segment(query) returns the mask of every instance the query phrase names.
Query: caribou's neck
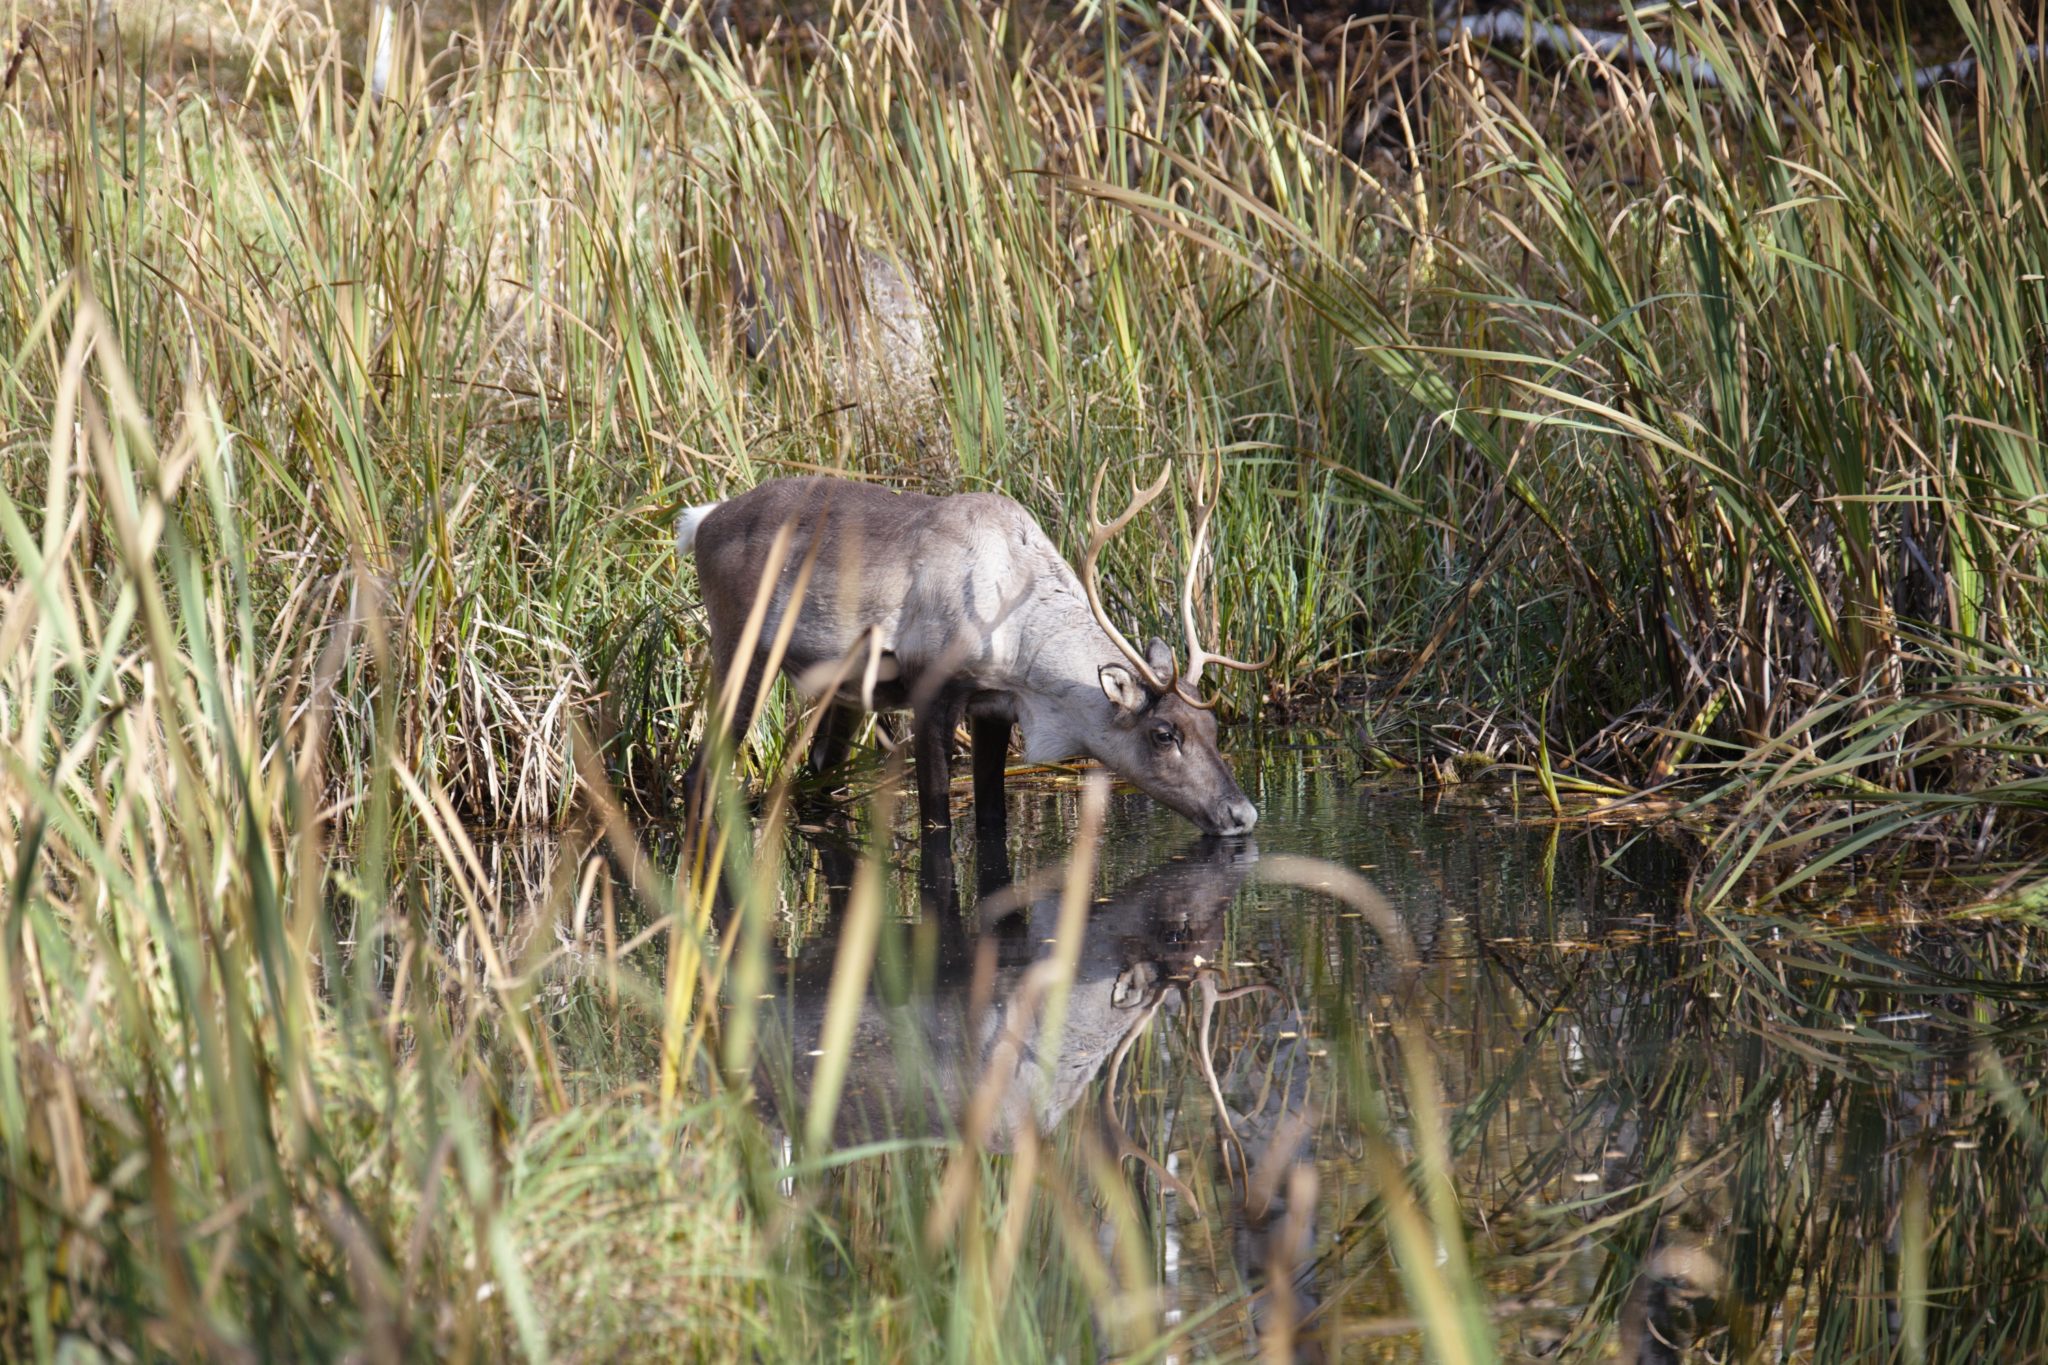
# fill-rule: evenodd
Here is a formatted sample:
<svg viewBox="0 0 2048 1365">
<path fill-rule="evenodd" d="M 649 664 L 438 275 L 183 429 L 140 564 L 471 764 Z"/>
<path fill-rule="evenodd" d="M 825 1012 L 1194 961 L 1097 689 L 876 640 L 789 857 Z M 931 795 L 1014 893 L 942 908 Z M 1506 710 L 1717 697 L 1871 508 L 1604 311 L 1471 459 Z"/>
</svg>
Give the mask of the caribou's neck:
<svg viewBox="0 0 2048 1365">
<path fill-rule="evenodd" d="M 1103 693 L 1099 670 L 1106 665 L 1126 662 L 1119 648 L 1095 622 L 1075 584 L 1072 593 L 1059 593 L 1045 603 L 1031 629 L 1021 633 L 1023 645 L 1014 664 L 1014 675 L 1006 689 L 1013 696 L 1027 763 L 1051 762 L 1078 757 L 1101 757 L 1093 742 L 1114 722 L 1113 705 Z"/>
</svg>

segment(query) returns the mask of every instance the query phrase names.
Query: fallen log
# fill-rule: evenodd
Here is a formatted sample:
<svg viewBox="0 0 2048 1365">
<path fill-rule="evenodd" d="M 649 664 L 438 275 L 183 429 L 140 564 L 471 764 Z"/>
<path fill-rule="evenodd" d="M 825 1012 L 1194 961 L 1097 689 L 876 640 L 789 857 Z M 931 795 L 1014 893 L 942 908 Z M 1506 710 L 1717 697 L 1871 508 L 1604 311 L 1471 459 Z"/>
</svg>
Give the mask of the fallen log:
<svg viewBox="0 0 2048 1365">
<path fill-rule="evenodd" d="M 1465 16 L 1438 26 L 1438 43 L 1450 46 L 1462 37 L 1496 47 L 1520 45 L 1570 56 L 1591 55 L 1610 62 L 1625 61 L 1655 67 L 1669 75 L 1689 74 L 1699 85 L 1722 89 L 1727 83 L 1709 60 L 1633 34 L 1610 30 L 1586 29 L 1561 21 L 1530 19 L 1520 11 L 1498 11 L 1486 14 Z M 1977 79 L 1981 61 L 1973 54 L 1967 53 L 1951 61 L 1916 68 L 1911 76 L 1915 89 L 1923 92 L 1941 84 L 1970 85 Z M 2042 61 L 2043 45 L 2036 43 L 2023 48 L 2023 60 L 2030 65 Z"/>
</svg>

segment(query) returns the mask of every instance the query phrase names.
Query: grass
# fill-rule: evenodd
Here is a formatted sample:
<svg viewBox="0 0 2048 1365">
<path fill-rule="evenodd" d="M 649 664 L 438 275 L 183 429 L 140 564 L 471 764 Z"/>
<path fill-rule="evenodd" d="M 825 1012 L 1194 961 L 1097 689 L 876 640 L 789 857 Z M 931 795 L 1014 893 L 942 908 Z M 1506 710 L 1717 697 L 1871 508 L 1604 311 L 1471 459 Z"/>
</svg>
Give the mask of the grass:
<svg viewBox="0 0 2048 1365">
<path fill-rule="evenodd" d="M 846 6 L 823 27 L 728 44 L 701 20 L 632 29 L 593 7 L 521 3 L 400 23 L 386 89 L 365 89 L 366 31 L 298 6 L 15 6 L 0 90 L 0 812 L 7 923 L 0 945 L 0 1143 L 5 1158 L 0 1341 L 19 1354 L 331 1356 L 786 1352 L 1017 1358 L 1145 1349 L 1146 1266 L 1105 1264 L 1078 1195 L 971 1144 L 878 1167 L 772 1153 L 729 1075 L 753 1044 L 715 1002 L 761 972 L 782 877 L 778 839 L 728 851 L 729 875 L 639 851 L 702 727 L 703 634 L 668 516 L 780 472 L 826 467 L 916 488 L 1008 491 L 1073 548 L 1094 471 L 1221 458 L 1210 614 L 1227 653 L 1280 658 L 1264 683 L 1231 682 L 1233 712 L 1341 703 L 1358 746 L 1423 773 L 1477 750 L 1565 794 L 1677 791 L 1713 825 L 1695 904 L 1708 910 L 1889 855 L 2009 868 L 1985 893 L 2022 922 L 2039 913 L 2048 482 L 2040 441 L 2048 315 L 2040 80 L 2025 12 L 2001 2 L 1958 17 L 1985 70 L 1973 88 L 1899 89 L 1900 49 L 1870 38 L 1773 41 L 1774 12 L 1703 7 L 1655 20 L 1724 75 L 1722 86 L 1433 45 L 1395 24 L 1359 27 L 1336 75 L 1273 27 L 1128 4 L 1073 26 L 959 7 Z M 1490 1350 L 1463 1263 L 1424 1253 L 1465 1236 L 1431 1143 L 1410 1182 L 1362 1097 L 1402 1280 L 1441 1354 Z M 577 850 L 546 902 L 585 927 L 565 947 L 505 904 L 475 848 L 503 826 L 553 827 Z M 1185 496 L 1120 542 L 1107 573 L 1132 621 L 1173 620 Z M 918 348 L 845 302 L 849 240 L 917 283 Z M 797 725 L 775 695 L 744 776 L 772 791 Z M 629 873 L 647 924 L 621 923 L 584 859 L 598 849 Z M 1354 1094 L 1431 1093 L 1414 1056 L 1363 1069 Z M 1120 1210 L 1098 1152 L 1042 1158 Z M 1930 1185 L 1909 1241 L 1951 1255 Z M 893 924 L 874 879 L 862 893 L 885 975 Z M 922 1232 L 928 1201 L 967 1189 L 948 1237 Z M 719 937 L 709 887 L 725 875 L 745 912 Z"/>
</svg>

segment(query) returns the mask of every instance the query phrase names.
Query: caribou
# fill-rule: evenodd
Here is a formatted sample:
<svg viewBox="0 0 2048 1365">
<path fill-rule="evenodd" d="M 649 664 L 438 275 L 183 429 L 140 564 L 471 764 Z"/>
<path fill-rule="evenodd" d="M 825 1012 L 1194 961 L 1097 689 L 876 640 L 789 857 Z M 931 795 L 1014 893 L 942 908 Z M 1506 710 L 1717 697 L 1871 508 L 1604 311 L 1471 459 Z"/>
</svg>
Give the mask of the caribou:
<svg viewBox="0 0 2048 1365">
<path fill-rule="evenodd" d="M 984 492 L 935 497 L 839 478 L 774 479 L 727 501 L 688 508 L 677 518 L 678 553 L 694 555 L 710 632 L 714 688 L 721 697 L 683 783 L 698 801 L 709 753 L 729 754 L 774 666 L 824 708 L 808 762 L 827 772 L 843 763 L 861 713 L 910 709 L 919 813 L 927 829 L 949 830 L 953 734 L 963 719 L 969 723 L 977 827 L 999 833 L 1004 821 L 1003 788 L 1013 730 L 1021 732 L 1026 763 L 1092 758 L 1214 836 L 1246 834 L 1258 819 L 1218 748 L 1214 701 L 1200 692 L 1207 666 L 1254 672 L 1269 663 L 1234 660 L 1204 647 L 1197 626 L 1197 584 L 1216 498 L 1198 499 L 1179 604 L 1189 652 L 1184 667 L 1158 637 L 1140 652 L 1112 621 L 1099 588 L 1099 560 L 1104 547 L 1168 487 L 1171 464 L 1111 521 L 1100 517 L 1101 473 L 1091 489 L 1088 541 L 1077 574 L 1027 509 L 1009 497 Z"/>
</svg>

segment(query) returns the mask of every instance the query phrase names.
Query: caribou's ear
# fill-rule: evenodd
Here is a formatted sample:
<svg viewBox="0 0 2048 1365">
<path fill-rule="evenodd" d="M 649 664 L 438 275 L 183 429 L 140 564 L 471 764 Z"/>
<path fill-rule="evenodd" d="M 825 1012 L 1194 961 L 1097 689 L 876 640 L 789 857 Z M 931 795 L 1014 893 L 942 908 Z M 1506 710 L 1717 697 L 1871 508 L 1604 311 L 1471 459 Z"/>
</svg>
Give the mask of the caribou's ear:
<svg viewBox="0 0 2048 1365">
<path fill-rule="evenodd" d="M 1155 636 L 1147 645 L 1146 658 L 1147 665 L 1156 676 L 1162 679 L 1173 679 L 1177 671 L 1173 654 L 1166 642 Z"/>
<path fill-rule="evenodd" d="M 1120 710 L 1131 713 L 1139 711 L 1148 704 L 1149 698 L 1143 686 L 1130 670 L 1120 664 L 1106 664 L 1099 669 L 1099 678 L 1104 694 Z"/>
</svg>

